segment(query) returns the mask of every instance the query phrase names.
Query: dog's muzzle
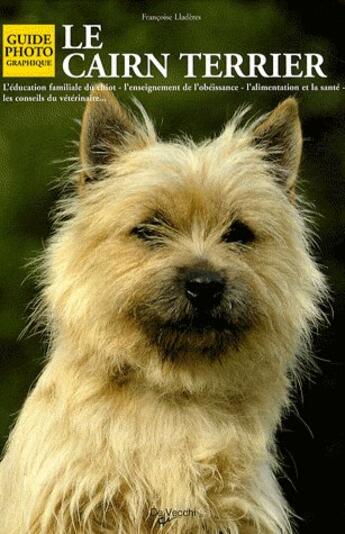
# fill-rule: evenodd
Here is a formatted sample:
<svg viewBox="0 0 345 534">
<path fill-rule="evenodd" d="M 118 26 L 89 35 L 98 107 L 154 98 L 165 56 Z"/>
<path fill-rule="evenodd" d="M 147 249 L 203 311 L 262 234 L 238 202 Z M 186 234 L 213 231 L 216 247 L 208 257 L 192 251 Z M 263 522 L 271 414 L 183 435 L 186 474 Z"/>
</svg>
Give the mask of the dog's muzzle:
<svg viewBox="0 0 345 534">
<path fill-rule="evenodd" d="M 163 356 L 167 358 L 175 358 L 186 353 L 197 353 L 217 357 L 226 351 L 229 346 L 236 346 L 244 334 L 254 322 L 255 312 L 248 288 L 241 280 L 227 280 L 225 274 L 207 265 L 180 268 L 159 293 L 146 301 L 135 310 L 135 318 L 151 342 L 160 348 Z"/>
</svg>

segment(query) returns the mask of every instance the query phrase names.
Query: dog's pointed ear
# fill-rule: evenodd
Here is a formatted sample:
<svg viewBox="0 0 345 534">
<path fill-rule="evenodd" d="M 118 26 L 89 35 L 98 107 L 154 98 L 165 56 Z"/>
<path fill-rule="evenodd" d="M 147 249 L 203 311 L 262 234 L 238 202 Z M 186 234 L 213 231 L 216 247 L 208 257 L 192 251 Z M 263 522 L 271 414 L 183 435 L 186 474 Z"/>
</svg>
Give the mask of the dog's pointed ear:
<svg viewBox="0 0 345 534">
<path fill-rule="evenodd" d="M 149 134 L 136 118 L 124 108 L 113 94 L 103 84 L 99 84 L 91 91 L 91 97 L 86 106 L 82 119 L 80 143 L 80 155 L 81 169 L 79 183 L 81 189 L 86 182 L 98 180 L 102 177 L 105 166 L 109 163 L 123 150 L 129 150 L 142 147 L 148 142 Z"/>
<path fill-rule="evenodd" d="M 294 201 L 295 195 L 295 185 L 299 168 L 302 150 L 302 134 L 297 102 L 295 98 L 289 97 L 282 102 L 261 122 L 254 128 L 254 139 L 255 143 L 262 147 L 265 153 L 265 158 L 273 164 L 272 169 L 276 179 L 281 186 L 287 193 L 292 201 Z"/>
</svg>

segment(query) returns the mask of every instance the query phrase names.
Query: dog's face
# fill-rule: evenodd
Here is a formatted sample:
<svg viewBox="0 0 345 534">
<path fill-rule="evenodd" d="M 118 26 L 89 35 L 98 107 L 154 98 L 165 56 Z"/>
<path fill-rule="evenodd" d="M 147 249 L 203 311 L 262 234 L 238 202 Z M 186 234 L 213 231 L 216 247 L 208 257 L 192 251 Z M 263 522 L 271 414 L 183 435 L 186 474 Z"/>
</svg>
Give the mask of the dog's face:
<svg viewBox="0 0 345 534">
<path fill-rule="evenodd" d="M 217 139 L 201 145 L 185 142 L 163 143 L 157 141 L 151 124 L 139 125 L 108 92 L 98 90 L 101 101 L 89 104 L 83 119 L 81 149 L 83 171 L 80 177 L 80 195 L 73 205 L 73 215 L 62 227 L 51 249 L 52 266 L 46 294 L 54 313 L 70 332 L 100 351 L 123 353 L 133 364 L 133 346 L 139 367 L 151 364 L 151 356 L 176 366 L 209 366 L 220 359 L 243 358 L 243 353 L 265 354 L 267 341 L 278 350 L 296 345 L 308 319 L 315 314 L 314 297 L 322 281 L 308 253 L 303 222 L 293 202 L 294 187 L 301 151 L 301 136 L 296 102 L 290 99 L 284 102 L 264 120 L 241 130 L 234 120 Z"/>
<path fill-rule="evenodd" d="M 115 283 L 120 285 L 113 290 L 116 295 L 116 313 L 123 313 L 127 320 L 134 322 L 148 340 L 159 348 L 162 358 L 175 359 L 190 353 L 198 353 L 205 357 L 217 357 L 231 345 L 236 345 L 244 334 L 254 323 L 260 311 L 256 302 L 255 289 L 255 272 L 250 267 L 253 249 L 262 237 L 248 205 L 247 211 L 236 208 L 236 192 L 227 189 L 213 168 L 211 181 L 209 172 L 203 170 L 203 165 L 207 164 L 207 158 L 190 148 L 174 146 L 159 146 L 147 150 L 145 161 L 139 158 L 137 170 L 132 169 L 128 177 L 123 177 L 121 192 L 125 196 L 126 209 L 116 224 L 116 256 L 114 260 L 114 271 L 120 270 L 121 274 L 112 282 L 108 279 L 109 287 Z M 174 163 L 166 164 L 167 151 Z"/>
</svg>

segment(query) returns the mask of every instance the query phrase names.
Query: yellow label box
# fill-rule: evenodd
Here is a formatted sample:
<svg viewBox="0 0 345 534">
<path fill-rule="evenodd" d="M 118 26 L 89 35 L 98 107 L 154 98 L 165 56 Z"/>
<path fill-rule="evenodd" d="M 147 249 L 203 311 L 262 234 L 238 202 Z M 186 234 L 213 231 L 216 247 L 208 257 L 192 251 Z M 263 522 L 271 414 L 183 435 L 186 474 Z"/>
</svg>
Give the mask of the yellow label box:
<svg viewBox="0 0 345 534">
<path fill-rule="evenodd" d="M 40 24 L 34 25 L 17 24 L 13 25 L 3 25 L 2 57 L 3 77 L 55 77 L 55 25 L 46 25 Z"/>
</svg>

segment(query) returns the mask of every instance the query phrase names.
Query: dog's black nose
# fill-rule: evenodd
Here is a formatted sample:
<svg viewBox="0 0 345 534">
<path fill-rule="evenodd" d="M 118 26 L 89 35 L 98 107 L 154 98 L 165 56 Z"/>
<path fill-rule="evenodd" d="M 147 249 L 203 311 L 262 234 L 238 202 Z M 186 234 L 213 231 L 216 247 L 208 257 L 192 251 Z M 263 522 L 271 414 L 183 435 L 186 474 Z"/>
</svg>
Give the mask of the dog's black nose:
<svg viewBox="0 0 345 534">
<path fill-rule="evenodd" d="M 223 295 L 225 287 L 225 280 L 221 275 L 213 271 L 191 271 L 186 275 L 185 282 L 185 292 L 188 299 L 195 307 L 200 309 L 213 307 L 219 304 Z"/>
</svg>

